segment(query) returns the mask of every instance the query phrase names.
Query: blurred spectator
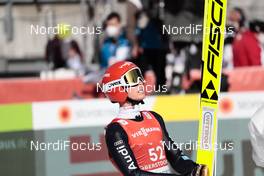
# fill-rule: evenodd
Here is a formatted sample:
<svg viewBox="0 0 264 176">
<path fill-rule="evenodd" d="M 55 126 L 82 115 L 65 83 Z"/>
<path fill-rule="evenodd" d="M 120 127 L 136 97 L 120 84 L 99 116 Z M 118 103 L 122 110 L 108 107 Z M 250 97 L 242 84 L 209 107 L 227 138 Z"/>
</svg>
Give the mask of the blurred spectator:
<svg viewBox="0 0 264 176">
<path fill-rule="evenodd" d="M 200 43 L 192 43 L 189 48 L 189 52 L 187 54 L 186 64 L 185 69 L 186 73 L 186 77 L 183 78 L 188 80 L 183 83 L 185 84 L 184 87 L 186 89 L 186 93 L 196 93 L 200 92 L 201 88 L 201 72 L 200 67 L 201 69 L 202 48 L 202 42 L 198 42 Z M 188 83 L 186 86 L 186 82 L 188 82 Z"/>
<path fill-rule="evenodd" d="M 260 45 L 264 43 L 263 39 L 264 31 L 264 22 L 256 20 L 254 20 L 250 22 L 249 29 L 241 34 L 242 35 L 236 36 L 236 37 L 233 43 L 233 45 L 234 67 L 253 66 L 257 66 L 261 65 L 262 46 Z"/>
<path fill-rule="evenodd" d="M 127 32 L 127 37 L 131 43 L 132 46 L 131 53 L 132 58 L 136 58 L 139 56 L 140 52 L 139 44 L 137 38 L 135 34 L 135 30 L 137 25 L 136 19 L 135 17 L 138 12 L 143 9 L 143 5 L 141 1 L 142 0 L 128 0 L 127 3 L 127 23 L 127 28 L 126 26 Z"/>
<path fill-rule="evenodd" d="M 138 58 L 143 60 L 143 67 L 142 69 L 144 73 L 145 71 L 149 70 L 153 70 L 155 74 L 156 78 L 156 87 L 161 86 L 166 84 L 165 70 L 166 62 L 166 54 L 168 50 L 168 41 L 166 37 L 162 33 L 162 22 L 158 19 L 151 18 L 145 11 L 141 11 L 136 15 L 137 23 L 137 28 L 136 32 L 138 37 L 139 46 L 142 53 L 142 58 Z"/>
<path fill-rule="evenodd" d="M 100 64 L 102 68 L 105 68 L 110 65 L 118 61 L 128 59 L 130 58 L 130 45 L 128 40 L 125 35 L 125 33 L 121 26 L 121 18 L 119 14 L 114 12 L 111 12 L 113 13 L 109 14 L 105 22 L 105 27 L 106 37 L 103 43 L 101 50 L 101 62 Z"/>
<path fill-rule="evenodd" d="M 65 67 L 66 65 L 65 59 L 63 58 L 62 47 L 62 39 L 60 39 L 58 35 L 55 35 L 53 39 L 49 40 L 46 46 L 45 58 L 47 62 L 52 64 L 52 69 L 56 69 Z"/>
<path fill-rule="evenodd" d="M 75 71 L 79 74 L 83 75 L 85 70 L 84 69 L 83 60 L 83 56 L 78 44 L 75 40 L 72 40 L 70 43 L 70 47 L 68 51 L 67 67 Z"/>
<path fill-rule="evenodd" d="M 225 69 L 233 69 L 234 65 L 233 64 L 233 49 L 232 45 L 236 34 L 235 30 L 236 29 L 232 26 L 227 25 L 226 28 L 227 31 L 226 32 L 224 42 L 223 56 L 223 60 L 222 67 Z"/>
<path fill-rule="evenodd" d="M 236 33 L 238 33 L 244 30 L 245 28 L 245 23 L 246 19 L 244 11 L 240 8 L 239 7 L 235 7 L 229 12 L 228 17 L 228 26 L 230 26 L 234 27 Z"/>
<path fill-rule="evenodd" d="M 233 69 L 234 65 L 233 60 L 233 42 L 235 38 L 235 37 L 239 38 L 241 37 L 241 33 L 245 31 L 245 21 L 246 19 L 244 11 L 240 8 L 239 7 L 235 7 L 229 12 L 228 17 L 228 19 L 226 29 L 225 40 L 223 58 L 223 68 L 228 69 Z"/>
<path fill-rule="evenodd" d="M 187 57 L 187 52 L 189 44 L 189 42 L 181 41 L 176 41 L 171 43 L 171 53 L 167 55 L 167 61 L 166 72 L 167 84 L 169 87 L 169 92 L 174 93 L 180 93 L 182 90 L 182 77 L 185 71 L 185 69 L 186 65 L 185 65 Z"/>
</svg>

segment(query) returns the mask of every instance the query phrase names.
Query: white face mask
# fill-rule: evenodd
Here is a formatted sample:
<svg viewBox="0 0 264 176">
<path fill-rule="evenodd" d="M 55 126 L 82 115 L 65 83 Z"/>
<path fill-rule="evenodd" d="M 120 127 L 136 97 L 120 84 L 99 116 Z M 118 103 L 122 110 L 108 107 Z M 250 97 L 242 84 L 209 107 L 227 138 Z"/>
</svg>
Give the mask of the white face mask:
<svg viewBox="0 0 264 176">
<path fill-rule="evenodd" d="M 138 27 L 142 29 L 144 29 L 147 25 L 149 21 L 149 18 L 145 15 L 143 15 L 139 18 L 138 23 Z"/>
<path fill-rule="evenodd" d="M 196 46 L 193 44 L 190 46 L 190 51 L 189 49 L 190 53 L 190 54 L 195 55 L 197 52 L 198 51 Z"/>
<path fill-rule="evenodd" d="M 117 37 L 119 35 L 120 31 L 120 27 L 114 26 L 107 26 L 106 30 L 106 34 L 110 37 Z"/>
<path fill-rule="evenodd" d="M 231 30 L 234 30 L 236 33 L 238 31 L 240 27 L 239 23 L 234 21 L 230 21 L 229 23 L 228 21 L 228 25 L 232 26 L 232 28 L 235 28 Z"/>
<path fill-rule="evenodd" d="M 259 42 L 263 45 L 264 45 L 264 33 L 259 33 L 257 39 L 258 37 Z"/>
</svg>

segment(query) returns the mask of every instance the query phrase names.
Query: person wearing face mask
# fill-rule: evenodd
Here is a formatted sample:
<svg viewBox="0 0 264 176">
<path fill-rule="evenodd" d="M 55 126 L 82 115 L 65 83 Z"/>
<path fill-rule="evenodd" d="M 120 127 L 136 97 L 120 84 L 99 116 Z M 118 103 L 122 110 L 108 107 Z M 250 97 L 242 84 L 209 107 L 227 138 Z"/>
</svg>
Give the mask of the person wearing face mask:
<svg viewBox="0 0 264 176">
<path fill-rule="evenodd" d="M 136 14 L 137 24 L 136 34 L 137 34 L 139 45 L 142 52 L 142 56 L 137 60 L 141 60 L 142 66 L 139 64 L 144 74 L 148 69 L 153 69 L 154 72 L 156 77 L 156 87 L 160 87 L 166 84 L 165 70 L 166 62 L 166 55 L 168 51 L 168 39 L 166 35 L 162 33 L 162 22 L 161 20 L 157 18 L 153 18 L 147 11 L 143 10 Z"/>
<path fill-rule="evenodd" d="M 229 11 L 227 19 L 227 24 L 226 26 L 227 32 L 225 35 L 224 45 L 223 62 L 223 67 L 224 69 L 228 69 L 230 70 L 234 68 L 233 59 L 233 49 L 232 44 L 236 37 L 237 39 L 241 38 L 241 34 L 245 31 L 245 23 L 246 19 L 244 11 L 240 8 L 238 7 L 234 7 Z"/>
<path fill-rule="evenodd" d="M 106 19 L 104 24 L 105 34 L 105 38 L 103 44 L 101 48 L 100 56 L 101 56 L 100 64 L 103 69 L 116 62 L 119 61 L 125 60 L 130 58 L 130 44 L 121 25 L 121 18 L 119 14 L 115 12 L 112 12 L 112 13 L 108 15 Z"/>
<path fill-rule="evenodd" d="M 240 37 L 236 37 L 233 43 L 233 59 L 234 67 L 253 66 L 258 66 L 262 65 L 263 46 L 264 40 L 263 36 L 264 30 L 264 22 L 259 20 L 252 20 L 249 25 L 249 29 L 242 33 Z"/>
<path fill-rule="evenodd" d="M 244 11 L 240 8 L 239 7 L 235 7 L 229 12 L 227 25 L 230 26 L 231 26 L 235 29 L 233 29 L 235 33 L 239 33 L 245 30 L 245 23 L 246 19 Z"/>
<path fill-rule="evenodd" d="M 77 42 L 78 41 L 72 40 L 70 43 L 69 52 L 68 50 L 67 67 L 72 70 L 73 70 L 79 75 L 83 75 L 85 72 L 85 70 L 83 62 L 83 55 Z"/>
</svg>

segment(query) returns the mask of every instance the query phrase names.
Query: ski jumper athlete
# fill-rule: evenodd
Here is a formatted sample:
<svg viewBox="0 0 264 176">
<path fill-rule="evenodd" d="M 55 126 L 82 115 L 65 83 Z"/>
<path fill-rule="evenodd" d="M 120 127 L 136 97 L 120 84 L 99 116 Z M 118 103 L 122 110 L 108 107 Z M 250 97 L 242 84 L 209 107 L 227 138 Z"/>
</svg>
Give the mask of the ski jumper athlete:
<svg viewBox="0 0 264 176">
<path fill-rule="evenodd" d="M 120 107 L 118 116 L 105 128 L 105 138 L 110 159 L 114 165 L 124 176 L 171 176 L 175 175 L 190 176 L 208 176 L 209 172 L 207 166 L 198 164 L 187 157 L 179 148 L 175 147 L 174 141 L 170 138 L 165 126 L 165 124 L 161 116 L 155 112 L 151 111 L 140 111 L 138 105 L 142 103 L 145 97 L 144 84 L 144 79 L 139 68 L 134 63 L 123 61 L 121 61 L 114 64 L 107 69 L 103 77 L 102 82 L 103 91 L 112 103 L 119 103 Z"/>
</svg>

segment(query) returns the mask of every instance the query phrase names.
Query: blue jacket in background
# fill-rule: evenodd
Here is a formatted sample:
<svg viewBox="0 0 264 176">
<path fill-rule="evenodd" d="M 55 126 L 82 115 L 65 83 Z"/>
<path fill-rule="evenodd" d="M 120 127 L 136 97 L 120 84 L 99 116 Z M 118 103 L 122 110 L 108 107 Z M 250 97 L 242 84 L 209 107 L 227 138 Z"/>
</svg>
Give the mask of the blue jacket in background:
<svg viewBox="0 0 264 176">
<path fill-rule="evenodd" d="M 101 68 L 105 68 L 108 67 L 108 62 L 111 57 L 115 57 L 116 56 L 116 52 L 119 47 L 130 47 L 130 44 L 128 39 L 126 38 L 125 33 L 122 33 L 117 39 L 109 38 L 109 37 L 104 40 L 100 53 L 101 53 L 101 59 L 100 64 Z M 129 59 L 128 57 L 127 59 Z"/>
<path fill-rule="evenodd" d="M 162 38 L 158 30 L 154 24 L 150 21 L 148 25 L 143 29 L 137 28 L 137 31 L 136 31 L 138 38 L 140 47 L 144 48 L 145 49 L 159 49 L 164 47 L 163 43 Z"/>
</svg>

